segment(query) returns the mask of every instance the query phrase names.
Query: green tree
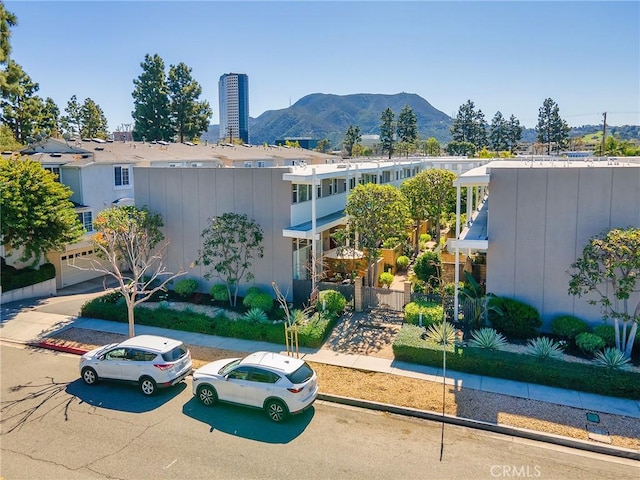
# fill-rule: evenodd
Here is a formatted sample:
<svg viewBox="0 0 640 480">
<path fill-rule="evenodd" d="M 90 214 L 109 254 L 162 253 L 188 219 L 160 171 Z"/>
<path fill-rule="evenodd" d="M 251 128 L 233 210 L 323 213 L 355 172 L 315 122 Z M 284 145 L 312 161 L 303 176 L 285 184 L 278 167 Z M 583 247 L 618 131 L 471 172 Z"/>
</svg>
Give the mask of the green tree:
<svg viewBox="0 0 640 480">
<path fill-rule="evenodd" d="M 440 154 L 440 143 L 433 137 L 431 137 L 425 142 L 424 147 L 424 154 L 430 156 L 439 156 Z"/>
<path fill-rule="evenodd" d="M 452 141 L 445 146 L 445 150 L 449 155 L 458 156 L 474 156 L 477 150 L 475 145 L 473 143 L 466 141 Z"/>
<path fill-rule="evenodd" d="M 61 131 L 60 118 L 60 110 L 52 98 L 48 97 L 45 100 L 41 114 L 40 122 L 38 126 L 38 132 L 49 137 L 57 137 Z"/>
<path fill-rule="evenodd" d="M 212 268 L 205 273 L 204 277 L 208 280 L 215 277 L 220 279 L 226 284 L 232 306 L 236 305 L 240 282 L 244 279 L 251 281 L 254 277 L 251 270 L 253 257 L 257 256 L 262 259 L 264 249 L 262 245 L 264 235 L 260 225 L 243 214 L 225 213 L 223 215 L 211 218 L 209 226 L 202 232 L 203 248 L 199 253 L 197 264 Z"/>
<path fill-rule="evenodd" d="M 10 127 L 7 125 L 0 125 L 0 151 L 15 151 L 20 150 L 23 146 L 21 143 L 17 142 Z"/>
<path fill-rule="evenodd" d="M 406 230 L 410 223 L 410 216 L 406 201 L 399 189 L 388 184 L 383 185 L 369 183 L 358 185 L 352 190 L 347 198 L 345 212 L 348 216 L 349 229 L 356 232 L 361 246 L 367 249 L 367 256 L 369 272 L 369 286 L 377 277 L 377 262 L 373 262 L 379 255 L 380 246 L 385 239 L 391 237 L 404 237 Z M 373 274 L 371 274 L 371 267 L 373 263 Z"/>
<path fill-rule="evenodd" d="M 424 171 L 411 178 L 404 181 L 400 186 L 400 190 L 406 200 L 410 216 L 414 223 L 415 233 L 413 237 L 413 246 L 415 255 L 419 254 L 419 234 L 421 230 L 421 223 L 429 218 L 428 203 L 428 194 L 430 187 L 426 182 L 430 181 L 427 176 L 423 175 Z"/>
<path fill-rule="evenodd" d="M 473 144 L 476 150 L 480 149 L 488 145 L 484 115 L 480 109 L 476 111 L 474 102 L 470 100 L 459 107 L 458 113 L 451 126 L 451 133 L 453 138 L 453 142 L 468 142 Z"/>
<path fill-rule="evenodd" d="M 143 71 L 139 77 L 133 81 L 135 87 L 132 94 L 134 101 L 134 110 L 132 114 L 134 121 L 134 136 L 136 140 L 162 140 L 167 141 L 171 139 L 172 135 L 169 94 L 165 74 L 164 60 L 157 54 L 152 55 L 147 54 L 140 65 Z"/>
<path fill-rule="evenodd" d="M 543 106 L 539 109 L 538 122 L 536 127 L 537 139 L 539 142 L 547 145 L 547 155 L 551 153 L 552 147 L 558 152 L 568 144 L 569 134 L 570 128 L 566 122 L 560 117 L 558 104 L 549 97 L 543 101 Z"/>
<path fill-rule="evenodd" d="M 65 108 L 66 115 L 61 118 L 63 129 L 72 135 L 76 135 L 81 136 L 81 132 L 83 124 L 81 109 L 83 107 L 78 102 L 76 95 L 72 95 Z"/>
<path fill-rule="evenodd" d="M 509 127 L 507 122 L 500 111 L 497 111 L 493 118 L 490 127 L 490 146 L 493 151 L 497 152 L 504 151 L 509 149 Z"/>
<path fill-rule="evenodd" d="M 382 153 L 388 152 L 388 158 L 391 159 L 394 149 L 394 137 L 395 133 L 394 114 L 390 108 L 386 108 L 381 114 L 380 137 L 380 144 Z"/>
<path fill-rule="evenodd" d="M 582 256 L 571 265 L 569 272 L 571 276 L 568 293 L 579 297 L 587 296 L 587 303 L 600 306 L 605 319 L 613 319 L 615 331 L 615 347 L 624 353 L 626 357 L 630 358 L 640 318 L 640 302 L 638 296 L 640 289 L 640 228 L 629 227 L 624 229 L 616 228 L 592 237 L 583 249 Z M 634 307 L 629 305 L 630 302 L 637 302 Z"/>
<path fill-rule="evenodd" d="M 108 128 L 106 118 L 100 106 L 94 102 L 91 98 L 86 98 L 79 110 L 81 120 L 80 131 L 81 138 L 100 138 L 105 139 L 108 135 Z"/>
<path fill-rule="evenodd" d="M 326 138 L 322 138 L 324 139 L 319 140 L 315 150 L 322 153 L 326 153 L 328 150 L 330 146 L 330 141 Z"/>
<path fill-rule="evenodd" d="M 32 260 L 34 267 L 48 252 L 61 250 L 68 244 L 80 241 L 84 232 L 70 199 L 72 192 L 68 187 L 58 182 L 55 175 L 43 168 L 41 164 L 28 158 L 13 157 L 0 159 L 0 210 L 2 214 L 2 241 L 7 248 L 13 250 L 23 250 L 19 260 L 25 262 Z"/>
<path fill-rule="evenodd" d="M 360 127 L 358 126 L 349 125 L 344 137 L 343 146 L 347 156 L 352 157 L 353 153 L 354 146 L 358 145 L 361 140 Z"/>
<path fill-rule="evenodd" d="M 507 126 L 508 126 L 508 137 L 509 149 L 512 154 L 515 153 L 516 148 L 518 144 L 522 137 L 523 130 L 518 119 L 512 114 L 509 119 Z"/>
<path fill-rule="evenodd" d="M 37 132 L 37 127 L 43 107 L 43 100 L 35 94 L 39 89 L 39 85 L 30 78 L 19 64 L 10 59 L 5 71 L 5 83 L 2 89 L 2 123 L 10 127 L 16 140 L 23 144 Z"/>
<path fill-rule="evenodd" d="M 11 35 L 11 27 L 17 26 L 17 17 L 12 13 L 7 11 L 3 2 L 0 2 L 0 65 L 4 65 L 8 63 L 11 51 L 10 39 Z M 5 71 L 0 71 L 0 88 L 3 92 L 10 87 L 7 80 Z"/>
<path fill-rule="evenodd" d="M 400 142 L 406 144 L 405 150 L 407 157 L 410 150 L 414 150 L 418 140 L 417 116 L 407 104 L 401 111 L 398 117 L 397 128 L 397 134 Z"/>
<path fill-rule="evenodd" d="M 182 62 L 175 66 L 170 66 L 167 82 L 169 97 L 169 107 L 172 126 L 179 142 L 189 141 L 199 138 L 200 134 L 208 129 L 212 113 L 209 103 L 204 100 L 199 100 L 202 90 L 200 84 L 194 80 L 191 74 L 192 69 Z"/>
<path fill-rule="evenodd" d="M 446 212 L 447 207 L 455 196 L 455 190 L 453 183 L 457 176 L 453 172 L 442 169 L 429 169 L 421 172 L 413 178 L 421 177 L 420 182 L 425 189 L 424 195 L 428 216 L 435 228 L 435 235 L 434 240 L 439 243 L 441 231 L 441 222 L 442 214 Z"/>
<path fill-rule="evenodd" d="M 107 208 L 99 213 L 94 222 L 95 233 L 91 238 L 95 252 L 106 264 L 93 260 L 88 260 L 91 269 L 113 277 L 118 281 L 118 289 L 126 302 L 130 338 L 135 335 L 135 321 L 134 310 L 136 306 L 146 301 L 157 291 L 164 290 L 169 282 L 186 273 L 182 270 L 176 273 L 167 271 L 163 259 L 168 245 L 161 230 L 163 223 L 161 215 L 146 208 L 131 206 Z"/>
</svg>

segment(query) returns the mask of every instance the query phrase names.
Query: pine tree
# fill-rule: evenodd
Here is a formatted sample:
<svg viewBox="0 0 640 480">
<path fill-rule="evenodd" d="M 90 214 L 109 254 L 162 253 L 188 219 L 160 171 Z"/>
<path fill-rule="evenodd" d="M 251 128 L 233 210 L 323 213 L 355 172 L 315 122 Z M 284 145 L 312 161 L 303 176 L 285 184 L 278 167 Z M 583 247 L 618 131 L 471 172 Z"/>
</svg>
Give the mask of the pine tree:
<svg viewBox="0 0 640 480">
<path fill-rule="evenodd" d="M 539 110 L 538 121 L 536 128 L 538 141 L 547 145 L 547 154 L 551 154 L 552 146 L 557 151 L 566 146 L 568 141 L 570 128 L 566 122 L 560 117 L 558 104 L 550 98 L 546 98 Z"/>
<path fill-rule="evenodd" d="M 360 127 L 356 125 L 357 126 L 350 125 L 346 131 L 344 140 L 343 145 L 347 156 L 351 157 L 353 153 L 354 147 L 355 145 L 359 144 L 361 140 Z"/>
<path fill-rule="evenodd" d="M 203 89 L 191 76 L 192 69 L 182 62 L 176 66 L 170 66 L 167 82 L 169 94 L 169 105 L 171 125 L 179 142 L 196 139 L 208 129 L 209 121 L 212 115 L 212 111 L 207 101 L 198 101 Z"/>
<path fill-rule="evenodd" d="M 493 151 L 498 152 L 506 150 L 509 148 L 508 129 L 508 124 L 499 110 L 493 117 L 490 128 L 490 146 Z"/>
<path fill-rule="evenodd" d="M 388 158 L 391 159 L 394 149 L 394 135 L 395 131 L 394 118 L 394 114 L 390 108 L 385 109 L 381 114 L 380 137 L 382 152 L 388 152 Z"/>
<path fill-rule="evenodd" d="M 21 66 L 12 60 L 9 60 L 5 73 L 5 82 L 2 87 L 2 123 L 10 127 L 16 140 L 22 144 L 27 143 L 29 138 L 36 134 L 37 127 L 43 106 L 43 100 L 35 94 L 39 89 L 39 85 L 30 78 L 24 71 Z"/>
<path fill-rule="evenodd" d="M 94 102 L 91 98 L 87 98 L 84 102 L 80 109 L 80 115 L 82 120 L 81 135 L 82 138 L 106 138 L 108 134 L 107 120 L 100 106 Z"/>
<path fill-rule="evenodd" d="M 164 62 L 157 54 L 152 55 L 146 54 L 144 60 L 140 65 L 143 70 L 142 74 L 133 81 L 135 87 L 132 93 L 134 100 L 134 109 L 132 116 L 135 122 L 134 127 L 134 139 L 139 140 L 170 140 L 172 136 L 168 89 L 165 77 Z"/>
<path fill-rule="evenodd" d="M 523 130 L 518 119 L 512 114 L 509 120 L 507 125 L 508 129 L 508 137 L 509 149 L 512 154 L 514 153 L 518 143 L 521 139 Z"/>
</svg>

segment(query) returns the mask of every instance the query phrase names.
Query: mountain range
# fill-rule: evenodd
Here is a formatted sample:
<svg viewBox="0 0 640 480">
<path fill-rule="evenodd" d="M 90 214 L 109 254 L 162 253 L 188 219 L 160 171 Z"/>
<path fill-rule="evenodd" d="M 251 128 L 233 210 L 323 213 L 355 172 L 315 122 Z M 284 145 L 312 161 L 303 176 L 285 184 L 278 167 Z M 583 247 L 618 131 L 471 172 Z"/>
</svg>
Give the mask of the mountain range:
<svg viewBox="0 0 640 480">
<path fill-rule="evenodd" d="M 359 126 L 361 135 L 379 135 L 381 113 L 389 107 L 397 117 L 402 109 L 407 105 L 416 113 L 419 138 L 423 140 L 434 136 L 443 146 L 452 140 L 450 129 L 453 119 L 433 106 L 419 95 L 410 93 L 386 94 L 360 94 L 342 95 L 314 93 L 302 98 L 288 108 L 266 111 L 256 118 L 249 118 L 250 140 L 252 144 L 274 143 L 285 138 L 308 137 L 318 140 L 325 138 L 329 140 L 332 149 L 340 149 L 347 128 L 351 125 Z M 620 138 L 629 139 L 638 138 L 639 127 L 611 127 L 609 134 L 619 134 Z M 602 125 L 587 125 L 579 127 L 573 127 L 570 136 L 580 136 L 601 131 Z M 210 125 L 208 131 L 201 136 L 201 141 L 218 142 L 219 125 Z M 533 143 L 536 139 L 536 131 L 532 128 L 524 128 L 521 141 Z M 492 116 L 485 112 L 485 117 L 489 122 Z"/>
</svg>

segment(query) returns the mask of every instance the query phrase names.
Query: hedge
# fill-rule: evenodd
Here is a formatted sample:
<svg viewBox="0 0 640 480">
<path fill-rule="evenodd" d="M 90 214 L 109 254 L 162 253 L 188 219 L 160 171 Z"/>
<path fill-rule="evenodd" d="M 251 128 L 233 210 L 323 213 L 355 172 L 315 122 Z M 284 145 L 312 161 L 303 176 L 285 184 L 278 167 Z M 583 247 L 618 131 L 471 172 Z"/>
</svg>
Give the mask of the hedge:
<svg viewBox="0 0 640 480">
<path fill-rule="evenodd" d="M 135 324 L 227 337 L 237 338 L 281 344 L 285 344 L 284 322 L 253 323 L 240 319 L 234 320 L 222 315 L 213 318 L 201 313 L 185 310 L 180 311 L 161 307 L 154 309 L 138 306 L 135 310 Z M 82 305 L 81 316 L 109 320 L 124 323 L 128 322 L 126 306 L 123 300 L 119 300 L 115 297 L 102 296 L 94 299 Z M 298 328 L 298 334 L 299 346 L 314 348 L 320 347 L 337 322 L 337 317 L 334 315 L 318 316 Z"/>
<path fill-rule="evenodd" d="M 450 346 L 446 354 L 447 368 L 456 371 L 526 382 L 611 396 L 640 400 L 640 373 L 625 371 L 617 371 L 594 365 L 548 359 L 541 360 L 529 355 L 502 351 L 494 351 L 473 347 L 457 348 Z M 443 355 L 442 347 L 433 345 L 419 337 L 425 330 L 415 326 L 407 325 L 402 328 L 392 346 L 396 360 L 438 367 L 442 367 Z"/>
<path fill-rule="evenodd" d="M 17 289 L 40 283 L 55 278 L 56 274 L 54 265 L 50 263 L 45 263 L 37 269 L 29 268 L 19 269 L 9 266 L 3 265 L 0 277 L 0 283 L 3 292 Z"/>
</svg>

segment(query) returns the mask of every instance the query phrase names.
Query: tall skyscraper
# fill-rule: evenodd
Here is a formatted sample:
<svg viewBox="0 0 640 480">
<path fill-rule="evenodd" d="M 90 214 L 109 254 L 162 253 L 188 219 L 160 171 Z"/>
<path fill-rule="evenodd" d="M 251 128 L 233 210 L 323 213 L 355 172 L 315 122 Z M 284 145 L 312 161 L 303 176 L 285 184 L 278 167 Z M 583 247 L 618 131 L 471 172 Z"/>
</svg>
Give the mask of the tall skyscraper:
<svg viewBox="0 0 640 480">
<path fill-rule="evenodd" d="M 249 130 L 248 126 L 249 118 L 248 93 L 248 77 L 246 74 L 230 73 L 221 75 L 219 82 L 219 109 L 220 113 L 219 132 L 219 138 L 228 140 L 232 142 L 238 138 L 242 139 L 244 143 L 249 143 Z"/>
</svg>

